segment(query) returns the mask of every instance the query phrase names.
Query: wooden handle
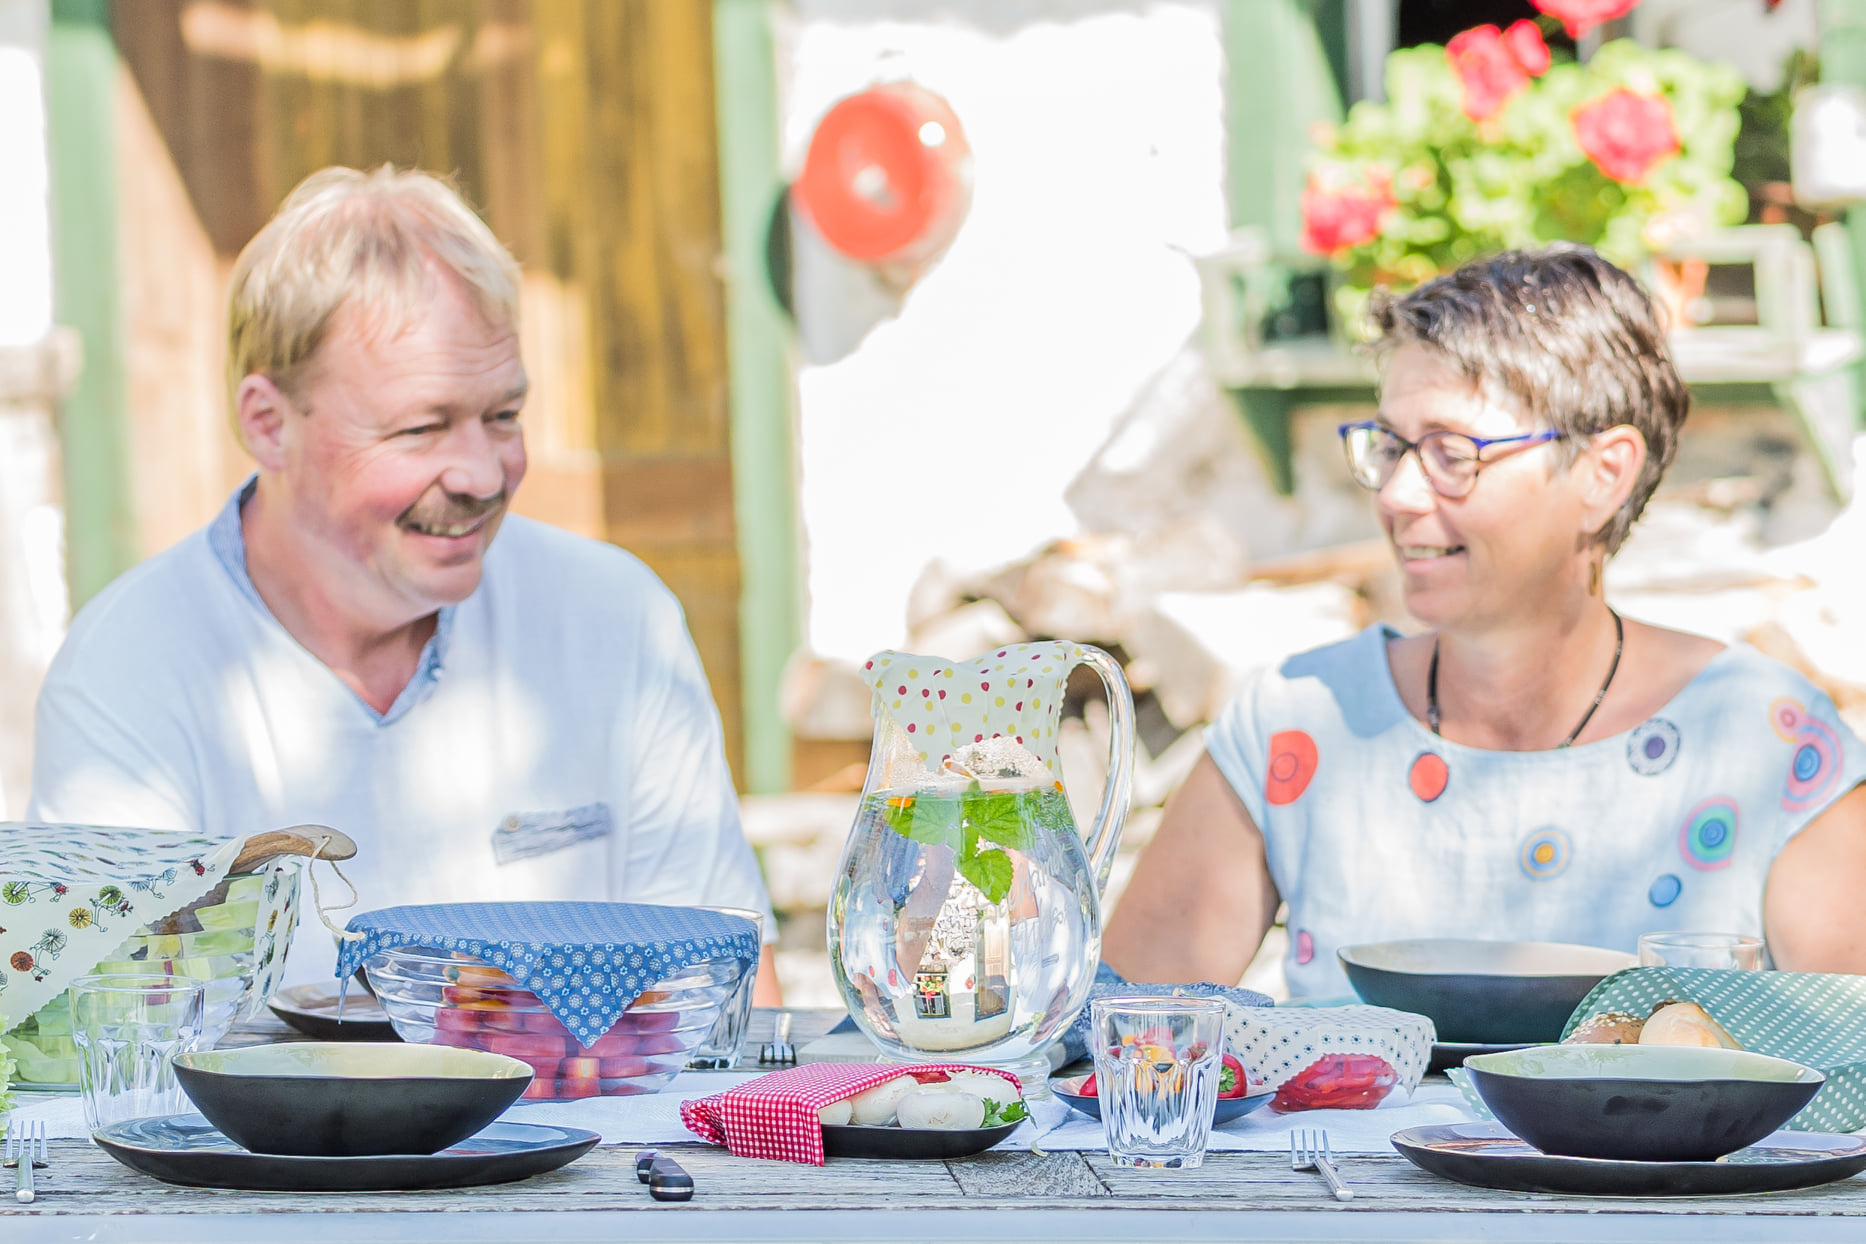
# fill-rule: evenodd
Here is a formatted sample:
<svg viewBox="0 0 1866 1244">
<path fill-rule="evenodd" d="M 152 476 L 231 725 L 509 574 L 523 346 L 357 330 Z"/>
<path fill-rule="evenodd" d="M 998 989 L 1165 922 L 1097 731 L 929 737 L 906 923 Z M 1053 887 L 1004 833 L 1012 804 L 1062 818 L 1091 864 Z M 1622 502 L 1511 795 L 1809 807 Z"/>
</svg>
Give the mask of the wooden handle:
<svg viewBox="0 0 1866 1244">
<path fill-rule="evenodd" d="M 295 855 L 335 861 L 348 860 L 356 854 L 356 844 L 349 836 L 339 831 L 319 825 L 300 825 L 291 828 L 249 836 L 229 872 L 234 873 L 248 872 L 263 862 L 283 855 Z"/>
</svg>

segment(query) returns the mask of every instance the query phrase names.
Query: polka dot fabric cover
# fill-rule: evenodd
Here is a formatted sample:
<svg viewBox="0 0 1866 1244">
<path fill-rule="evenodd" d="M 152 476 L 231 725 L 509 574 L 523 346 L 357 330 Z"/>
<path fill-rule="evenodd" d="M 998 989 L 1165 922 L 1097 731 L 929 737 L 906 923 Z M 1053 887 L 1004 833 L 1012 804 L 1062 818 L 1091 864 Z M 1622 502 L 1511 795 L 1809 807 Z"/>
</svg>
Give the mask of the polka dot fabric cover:
<svg viewBox="0 0 1866 1244">
<path fill-rule="evenodd" d="M 751 971 L 760 954 L 757 925 L 743 918 L 691 908 L 622 903 L 572 902 L 516 902 L 412 905 L 359 914 L 348 923 L 347 931 L 365 936 L 343 942 L 335 972 L 344 981 L 366 960 L 385 951 L 412 947 L 471 956 L 501 969 L 536 996 L 586 1047 L 596 1044 L 643 991 L 694 964 L 732 957 Z"/>
<path fill-rule="evenodd" d="M 1375 1055 L 1387 1061 L 1396 1071 L 1399 1085 L 1409 1096 L 1424 1077 L 1436 1036 L 1433 1022 L 1425 1016 L 1393 1009 L 1363 1005 L 1317 1008 L 1259 1008 L 1228 1005 L 1225 1027 L 1228 1049 L 1271 1089 L 1275 1089 L 1328 1054 Z"/>
<path fill-rule="evenodd" d="M 818 1063 L 775 1072 L 713 1096 L 681 1103 L 681 1118 L 690 1131 L 713 1143 L 724 1144 L 737 1156 L 824 1165 L 821 1107 L 851 1098 L 900 1075 L 912 1075 L 924 1082 L 944 1078 L 933 1073 L 973 1072 L 996 1075 L 1006 1080 L 1014 1099 L 1022 1096 L 1015 1077 L 999 1069 L 953 1064 L 878 1067 L 872 1064 Z"/>
<path fill-rule="evenodd" d="M 876 715 L 888 715 L 921 748 L 921 762 L 936 766 L 946 753 L 997 738 L 1014 741 L 1060 776 L 1056 747 L 1059 716 L 1067 673 L 1084 655 L 1081 646 L 1065 642 L 1012 644 L 965 663 L 890 651 L 878 653 L 865 664 L 864 677 L 873 690 Z"/>
<path fill-rule="evenodd" d="M 1585 998 L 1570 1019 L 1564 1037 L 1590 1017 L 1607 1011 L 1646 1015 L 1663 1001 L 1695 1001 L 1747 1050 L 1800 1063 L 1823 1072 L 1828 1080 L 1813 1100 L 1785 1126 L 1792 1131 L 1852 1132 L 1866 1127 L 1866 977 L 1850 975 L 1653 967 L 1629 969 L 1606 979 Z"/>
</svg>

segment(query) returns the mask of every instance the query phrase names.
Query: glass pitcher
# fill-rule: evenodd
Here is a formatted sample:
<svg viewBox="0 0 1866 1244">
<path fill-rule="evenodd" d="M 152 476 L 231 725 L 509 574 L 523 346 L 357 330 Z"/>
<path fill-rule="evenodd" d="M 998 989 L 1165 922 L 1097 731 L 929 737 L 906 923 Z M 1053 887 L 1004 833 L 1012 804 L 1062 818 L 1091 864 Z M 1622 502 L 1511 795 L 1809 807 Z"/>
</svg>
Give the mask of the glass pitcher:
<svg viewBox="0 0 1866 1244">
<path fill-rule="evenodd" d="M 953 1060 L 997 1066 L 1018 1073 L 1028 1096 L 1044 1094 L 1049 1070 L 1043 1048 L 1066 1030 L 1086 1003 L 1097 965 L 1102 934 L 1101 899 L 1128 810 L 1134 740 L 1132 695 L 1118 664 L 1101 650 L 1065 641 L 1011 645 L 966 663 L 884 651 L 865 666 L 877 727 L 867 781 L 830 901 L 827 925 L 832 973 L 854 1020 L 888 1058 L 904 1061 Z M 1108 776 L 1097 820 L 1085 843 L 1074 821 L 1056 756 L 1058 725 L 1068 673 L 1078 664 L 1092 668 L 1106 684 L 1111 730 Z"/>
</svg>

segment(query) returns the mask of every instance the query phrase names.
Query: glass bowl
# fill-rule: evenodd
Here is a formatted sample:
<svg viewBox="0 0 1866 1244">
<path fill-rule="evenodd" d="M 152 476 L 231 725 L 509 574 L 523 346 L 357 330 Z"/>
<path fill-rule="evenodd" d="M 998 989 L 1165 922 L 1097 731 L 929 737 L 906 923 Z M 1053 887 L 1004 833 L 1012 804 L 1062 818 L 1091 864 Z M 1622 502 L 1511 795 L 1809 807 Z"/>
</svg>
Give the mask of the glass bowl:
<svg viewBox="0 0 1866 1244">
<path fill-rule="evenodd" d="M 403 1041 L 482 1050 L 518 1058 L 531 1066 L 536 1074 L 524 1097 L 547 1100 L 657 1092 L 678 1073 L 710 1030 L 745 969 L 737 959 L 715 959 L 692 965 L 645 991 L 594 1045 L 586 1047 L 538 999 L 504 972 L 470 956 L 407 947 L 374 956 L 363 965 L 369 985 Z"/>
<path fill-rule="evenodd" d="M 268 901 L 266 891 L 276 877 L 279 888 L 269 899 L 275 911 L 295 910 L 300 871 L 289 866 L 279 871 L 232 875 L 190 906 L 136 928 L 119 947 L 89 970 L 94 974 L 151 973 L 192 978 L 205 982 L 205 1015 L 200 1048 L 211 1049 L 237 1019 L 257 1010 L 265 1000 L 254 998 L 254 986 L 261 968 L 257 948 L 257 922 Z M 62 993 L 0 1038 L 18 1062 L 15 1085 L 76 1091 L 79 1059 L 72 1039 L 68 997 Z M 275 955 L 284 956 L 291 939 L 290 916 L 284 930 L 274 930 Z"/>
</svg>

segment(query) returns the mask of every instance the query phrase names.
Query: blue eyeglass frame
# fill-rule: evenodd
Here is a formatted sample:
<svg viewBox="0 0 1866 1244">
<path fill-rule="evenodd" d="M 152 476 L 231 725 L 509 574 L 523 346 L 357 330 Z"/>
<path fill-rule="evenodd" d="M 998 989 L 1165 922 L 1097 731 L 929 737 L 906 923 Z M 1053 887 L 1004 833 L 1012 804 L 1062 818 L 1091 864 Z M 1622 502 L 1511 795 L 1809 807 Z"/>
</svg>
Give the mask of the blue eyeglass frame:
<svg viewBox="0 0 1866 1244">
<path fill-rule="evenodd" d="M 1564 438 L 1564 433 L 1554 429 L 1499 438 L 1485 438 L 1446 429 L 1437 429 L 1427 432 L 1416 441 L 1410 441 L 1376 420 L 1361 420 L 1338 425 L 1337 433 L 1345 448 L 1349 433 L 1357 431 L 1376 431 L 1384 433 L 1403 446 L 1401 454 L 1394 459 L 1394 471 L 1407 453 L 1417 454 L 1423 443 L 1433 436 L 1455 435 L 1472 443 L 1479 457 L 1473 461 L 1472 488 L 1484 462 L 1480 454 L 1493 445 L 1518 444 L 1526 447 Z M 1351 474 L 1356 483 L 1370 491 L 1377 491 L 1391 481 L 1391 474 L 1377 485 L 1363 484 L 1353 472 L 1350 459 Z M 1435 491 L 1443 495 L 1429 470 L 1424 470 L 1424 459 L 1420 456 L 1422 473 Z"/>
</svg>

